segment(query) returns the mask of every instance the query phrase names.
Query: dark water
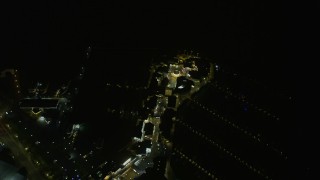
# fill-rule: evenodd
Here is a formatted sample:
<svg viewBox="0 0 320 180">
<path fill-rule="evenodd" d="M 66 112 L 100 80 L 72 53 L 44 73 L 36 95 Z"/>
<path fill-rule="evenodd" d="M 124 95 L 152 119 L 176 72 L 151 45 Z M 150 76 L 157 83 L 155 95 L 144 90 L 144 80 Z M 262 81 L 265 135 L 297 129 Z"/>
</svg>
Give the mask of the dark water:
<svg viewBox="0 0 320 180">
<path fill-rule="evenodd" d="M 116 85 L 135 87 L 142 87 L 146 85 L 149 75 L 148 68 L 152 59 L 152 53 L 144 50 L 131 50 L 100 48 L 93 49 L 91 57 L 84 63 L 86 69 L 83 81 L 80 83 L 79 92 L 79 96 L 76 100 L 74 116 L 74 121 L 88 123 L 89 130 L 88 135 L 94 141 L 99 138 L 105 138 L 105 151 L 110 157 L 114 156 L 124 147 L 128 144 L 133 136 L 136 136 L 136 122 L 138 120 L 131 116 L 121 117 L 119 112 L 124 111 L 128 112 L 137 110 L 141 108 L 142 97 L 144 98 L 143 92 L 137 91 L 133 89 L 117 88 Z M 107 83 L 112 84 L 112 88 L 107 88 Z M 109 111 L 115 109 L 114 114 Z"/>
</svg>

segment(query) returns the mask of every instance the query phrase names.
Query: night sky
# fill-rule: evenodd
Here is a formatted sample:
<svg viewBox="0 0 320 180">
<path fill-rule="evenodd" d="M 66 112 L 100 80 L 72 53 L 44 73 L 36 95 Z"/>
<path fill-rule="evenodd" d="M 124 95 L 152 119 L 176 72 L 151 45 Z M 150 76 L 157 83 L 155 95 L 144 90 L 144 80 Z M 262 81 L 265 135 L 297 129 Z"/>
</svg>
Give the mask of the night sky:
<svg viewBox="0 0 320 180">
<path fill-rule="evenodd" d="M 146 4 L 136 1 L 127 2 L 117 1 L 106 1 L 102 2 L 70 0 L 71 1 L 21 1 L 17 2 L 13 1 L 7 2 L 2 6 L 3 20 L 1 27 L 5 46 L 0 63 L 5 65 L 17 63 L 28 68 L 34 68 L 35 64 L 45 67 L 38 72 L 46 73 L 46 67 L 61 67 L 66 69 L 73 67 L 74 63 L 84 59 L 86 48 L 90 45 L 94 47 L 119 48 L 154 48 L 174 50 L 194 49 L 207 56 L 216 58 L 219 62 L 244 75 L 254 78 L 281 93 L 291 96 L 295 95 L 294 83 L 296 76 L 293 69 L 292 60 L 295 56 L 294 51 L 294 31 L 296 18 L 292 4 L 281 1 L 273 2 L 264 0 L 260 1 L 253 0 L 232 2 L 221 0 L 208 3 L 196 2 L 185 2 L 181 4 L 170 2 L 150 2 Z M 307 134 L 306 125 L 301 125 L 300 134 L 293 130 L 293 137 L 308 147 L 308 138 L 311 133 Z M 310 152 L 304 149 L 298 149 L 297 152 Z M 294 125 L 299 123 L 295 121 Z"/>
<path fill-rule="evenodd" d="M 5 15 L 6 43 L 5 60 L 24 61 L 42 63 L 70 62 L 83 57 L 85 48 L 89 45 L 108 47 L 147 48 L 151 47 L 173 49 L 198 49 L 206 55 L 217 58 L 224 63 L 229 64 L 239 72 L 255 76 L 271 84 L 281 85 L 280 89 L 286 91 L 290 62 L 288 58 L 287 24 L 288 20 L 286 8 L 281 2 L 275 4 L 265 1 L 228 2 L 224 1 L 214 1 L 208 4 L 196 2 L 179 4 L 162 2 L 145 4 L 137 2 L 128 3 L 107 1 L 103 3 L 94 1 L 82 2 L 73 0 L 65 2 L 60 1 L 44 2 L 22 2 L 16 3 L 10 2 Z"/>
</svg>

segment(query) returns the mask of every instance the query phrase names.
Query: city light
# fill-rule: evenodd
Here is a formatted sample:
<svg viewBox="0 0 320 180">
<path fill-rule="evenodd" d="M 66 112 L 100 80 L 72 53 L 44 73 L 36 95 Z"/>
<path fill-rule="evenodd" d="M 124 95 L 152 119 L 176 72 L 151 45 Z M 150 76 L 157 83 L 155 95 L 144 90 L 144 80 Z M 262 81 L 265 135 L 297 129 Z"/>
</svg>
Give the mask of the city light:
<svg viewBox="0 0 320 180">
<path fill-rule="evenodd" d="M 32 172 L 38 171 L 49 179 L 99 179 L 104 177 L 114 179 L 134 179 L 145 173 L 149 175 L 148 168 L 162 173 L 172 167 L 177 178 L 188 179 L 182 175 L 189 173 L 186 168 L 191 168 L 196 171 L 189 179 L 212 179 L 217 180 L 220 175 L 223 180 L 223 172 L 218 164 L 222 161 L 231 162 L 230 169 L 236 167 L 238 173 L 247 173 L 267 179 L 272 179 L 267 173 L 273 176 L 273 172 L 263 166 L 264 150 L 273 155 L 277 153 L 287 159 L 286 153 L 275 147 L 279 143 L 268 137 L 263 125 L 257 123 L 258 129 L 249 125 L 250 117 L 256 115 L 262 119 L 280 121 L 281 112 L 272 113 L 272 109 L 246 95 L 246 84 L 239 81 L 242 91 L 227 83 L 221 75 L 225 72 L 224 68 L 212 62 L 205 62 L 191 53 L 178 54 L 173 60 L 166 63 L 153 62 L 148 71 L 150 78 L 145 80 L 145 84 L 133 84 L 129 80 L 119 81 L 115 79 L 103 79 L 99 76 L 92 76 L 101 84 L 106 97 L 95 94 L 95 91 L 88 91 L 89 97 L 93 103 L 88 104 L 84 103 L 84 111 L 78 102 L 86 102 L 82 95 L 76 97 L 78 90 L 82 92 L 83 84 L 79 83 L 82 77 L 87 75 L 82 65 L 74 75 L 73 80 L 59 86 L 58 82 L 49 82 L 43 80 L 44 85 L 37 81 L 34 90 L 23 86 L 29 83 L 19 81 L 25 80 L 22 69 L 18 80 L 16 71 L 10 88 L 21 94 L 14 94 L 18 106 L 2 110 L 7 116 L 0 120 L 5 122 L 2 130 L 0 125 L 0 134 L 9 146 L 14 146 L 12 155 L 19 161 L 23 162 L 27 165 L 30 160 Z M 121 125 L 126 124 L 119 129 L 111 123 L 104 127 L 100 121 L 92 121 L 101 113 L 101 121 L 110 122 L 117 122 Z M 261 156 L 248 154 L 255 148 L 262 151 Z M 114 154 L 108 154 L 108 148 L 114 148 L 116 152 L 121 152 L 121 156 Z M 59 101 L 55 108 L 45 99 L 51 99 Z M 231 73 L 226 78 L 241 78 L 237 73 Z M 118 146 L 122 140 L 122 136 L 127 139 L 128 144 Z M 99 107 L 95 101 L 103 103 L 102 114 Z M 33 107 L 25 106 L 26 99 Z M 230 108 L 235 108 L 235 112 L 229 113 Z M 101 125 L 100 132 L 94 128 Z M 209 153 L 200 153 L 207 148 Z M 93 71 L 89 65 L 88 74 Z M 8 131 L 12 131 L 11 135 L 6 137 Z M 119 69 L 126 70 L 123 64 Z M 93 83 L 88 89 L 97 85 Z M 243 141 L 245 150 L 241 149 Z M 46 85 L 51 88 L 42 89 Z M 127 93 L 123 98 L 121 93 Z M 133 138 L 131 134 L 139 135 Z M 207 163 L 206 159 L 214 164 Z M 83 55 L 89 56 L 89 52 Z M 131 73 L 135 76 L 139 73 Z M 215 76 L 213 80 L 213 71 Z"/>
<path fill-rule="evenodd" d="M 46 120 L 44 116 L 41 116 L 37 119 L 41 122 L 45 122 L 45 120 Z"/>
<path fill-rule="evenodd" d="M 131 160 L 131 158 L 127 159 L 122 165 L 124 166 L 128 164 Z"/>
</svg>

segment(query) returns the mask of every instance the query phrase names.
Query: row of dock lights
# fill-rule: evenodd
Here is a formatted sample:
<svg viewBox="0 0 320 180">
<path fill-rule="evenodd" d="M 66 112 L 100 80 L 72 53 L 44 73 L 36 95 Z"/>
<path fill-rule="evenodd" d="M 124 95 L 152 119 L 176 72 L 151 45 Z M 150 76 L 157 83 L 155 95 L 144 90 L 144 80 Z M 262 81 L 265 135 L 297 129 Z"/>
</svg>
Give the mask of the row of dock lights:
<svg viewBox="0 0 320 180">
<path fill-rule="evenodd" d="M 246 98 L 242 95 L 240 96 L 233 93 L 228 89 L 230 88 L 223 87 L 216 82 L 210 84 L 217 89 L 234 98 L 247 104 L 251 107 L 257 111 L 262 113 L 268 117 L 273 119 L 277 121 L 281 120 L 280 119 L 278 116 L 274 115 L 268 111 L 262 108 L 261 108 L 254 104 L 249 102 L 250 101 L 244 100 L 248 98 Z"/>
<path fill-rule="evenodd" d="M 179 149 L 174 148 L 174 152 L 178 153 L 179 154 L 181 158 L 185 159 L 194 166 L 196 167 L 211 178 L 215 180 L 219 180 L 218 179 L 213 173 L 208 171 L 208 170 L 205 169 L 200 165 L 189 157 L 185 155 L 185 154 L 178 150 Z"/>
<path fill-rule="evenodd" d="M 140 87 L 136 87 L 127 85 L 123 85 L 117 84 L 116 85 L 109 83 L 107 83 L 106 86 L 109 87 L 113 87 L 114 89 L 114 87 L 126 89 L 139 90 L 143 90 L 148 88 L 146 86 Z"/>
<path fill-rule="evenodd" d="M 14 70 L 14 74 L 13 72 L 14 76 L 14 79 L 15 85 L 17 89 L 17 93 L 20 94 L 19 86 L 18 82 L 17 77 L 18 70 Z"/>
<path fill-rule="evenodd" d="M 223 71 L 220 71 L 226 74 L 231 74 L 235 77 L 239 77 L 237 73 L 232 73 L 234 72 L 227 71 L 224 69 L 221 70 Z M 247 77 L 245 79 L 250 81 L 256 84 L 259 84 L 259 82 L 257 82 L 257 80 L 253 78 Z M 290 96 L 288 97 L 287 98 L 287 99 L 292 100 L 292 97 Z M 242 78 L 244 77 L 242 76 L 241 76 Z"/>
<path fill-rule="evenodd" d="M 177 122 L 185 127 L 187 127 L 190 131 L 199 136 L 203 139 L 209 142 L 213 145 L 217 147 L 220 150 L 234 159 L 254 172 L 264 177 L 266 178 L 264 179 L 269 179 L 269 177 L 264 175 L 261 171 L 251 165 L 250 165 L 239 157 L 240 156 L 236 155 L 220 145 L 213 140 L 208 137 L 202 133 L 196 130 L 189 125 L 179 119 L 175 121 Z"/>
<path fill-rule="evenodd" d="M 117 109 L 119 110 L 115 109 L 107 108 L 107 112 L 120 114 L 124 114 L 128 113 L 132 115 L 132 116 L 137 115 L 138 115 L 138 112 L 136 111 L 129 111 L 121 110 Z"/>
<path fill-rule="evenodd" d="M 253 133 L 252 133 L 247 130 L 242 128 L 236 124 L 232 122 L 220 115 L 215 112 L 215 110 L 211 110 L 203 105 L 197 101 L 193 99 L 189 99 L 192 101 L 190 102 L 193 102 L 204 110 L 208 112 L 212 115 L 223 121 L 228 125 L 238 130 L 252 139 L 261 144 L 267 147 L 272 149 L 273 150 L 279 154 L 277 155 L 279 155 L 286 160 L 288 158 L 286 154 L 279 150 L 278 149 L 278 148 L 272 146 L 268 143 L 262 141 L 258 136 L 259 135 L 253 135 Z"/>
</svg>

